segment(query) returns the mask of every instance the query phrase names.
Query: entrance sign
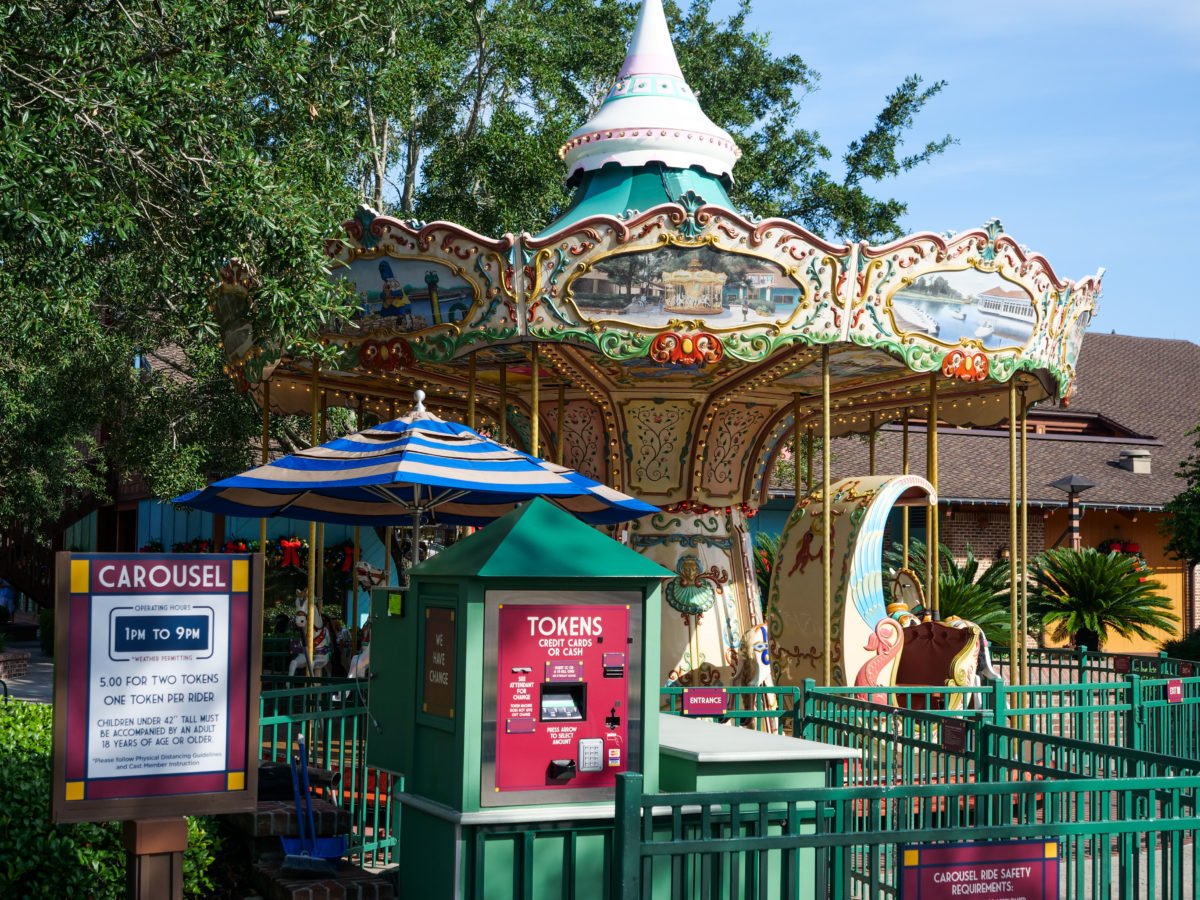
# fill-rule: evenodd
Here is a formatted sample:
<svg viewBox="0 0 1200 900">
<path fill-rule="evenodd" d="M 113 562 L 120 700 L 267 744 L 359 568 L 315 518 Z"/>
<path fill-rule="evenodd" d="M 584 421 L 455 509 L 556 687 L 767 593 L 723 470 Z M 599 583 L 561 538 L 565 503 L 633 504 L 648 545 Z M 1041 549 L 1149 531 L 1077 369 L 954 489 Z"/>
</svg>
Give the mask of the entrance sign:
<svg viewBox="0 0 1200 900">
<path fill-rule="evenodd" d="M 253 810 L 256 803 L 257 723 L 261 638 L 261 556 L 222 554 L 59 554 L 57 569 L 53 818 L 55 822 L 98 821 Z"/>
<path fill-rule="evenodd" d="M 685 688 L 683 692 L 682 711 L 683 715 L 720 716 L 726 714 L 726 691 L 721 688 Z"/>
<path fill-rule="evenodd" d="M 1059 845 L 1056 841 L 1031 841 L 960 842 L 948 844 L 907 845 L 902 847 L 901 900 L 917 900 L 921 898 L 971 898 L 975 900 L 1057 900 Z"/>
</svg>

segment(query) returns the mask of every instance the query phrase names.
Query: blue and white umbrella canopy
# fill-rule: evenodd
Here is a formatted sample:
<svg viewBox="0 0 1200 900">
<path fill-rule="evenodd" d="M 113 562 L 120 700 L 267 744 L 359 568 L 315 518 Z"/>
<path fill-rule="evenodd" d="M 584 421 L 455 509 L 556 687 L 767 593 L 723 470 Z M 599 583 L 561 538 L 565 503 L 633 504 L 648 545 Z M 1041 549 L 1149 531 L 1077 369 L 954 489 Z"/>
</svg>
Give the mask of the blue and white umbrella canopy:
<svg viewBox="0 0 1200 900">
<path fill-rule="evenodd" d="M 302 520 L 367 526 L 420 525 L 435 511 L 438 522 L 457 525 L 484 525 L 511 510 L 516 504 L 540 496 L 591 524 L 613 524 L 655 512 L 659 509 L 568 469 L 490 440 L 464 425 L 443 421 L 423 410 L 423 392 L 416 392 L 417 406 L 410 415 L 297 453 L 212 484 L 202 490 L 175 497 L 174 502 L 226 516 L 259 518 L 285 515 Z"/>
</svg>

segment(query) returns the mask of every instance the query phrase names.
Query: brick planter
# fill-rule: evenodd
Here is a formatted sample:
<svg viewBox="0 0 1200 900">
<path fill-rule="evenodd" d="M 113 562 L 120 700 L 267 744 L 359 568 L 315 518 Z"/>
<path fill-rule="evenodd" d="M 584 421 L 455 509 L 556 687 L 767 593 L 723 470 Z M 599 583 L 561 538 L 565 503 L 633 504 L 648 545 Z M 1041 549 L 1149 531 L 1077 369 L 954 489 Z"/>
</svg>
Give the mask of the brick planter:
<svg viewBox="0 0 1200 900">
<path fill-rule="evenodd" d="M 24 679 L 27 675 L 30 656 L 30 652 L 24 650 L 0 651 L 0 680 Z"/>
</svg>

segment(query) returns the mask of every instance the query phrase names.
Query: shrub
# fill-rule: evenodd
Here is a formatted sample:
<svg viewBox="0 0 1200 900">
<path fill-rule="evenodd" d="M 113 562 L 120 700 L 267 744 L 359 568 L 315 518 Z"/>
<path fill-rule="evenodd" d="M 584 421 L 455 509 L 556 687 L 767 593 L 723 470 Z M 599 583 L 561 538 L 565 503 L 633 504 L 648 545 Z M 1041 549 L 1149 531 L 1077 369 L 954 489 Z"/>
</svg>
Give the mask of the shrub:
<svg viewBox="0 0 1200 900">
<path fill-rule="evenodd" d="M 1162 650 L 1166 652 L 1168 656 L 1173 658 L 1200 661 L 1200 627 L 1190 632 L 1183 638 L 1167 640 L 1160 645 Z"/>
<path fill-rule="evenodd" d="M 55 825 L 50 822 L 52 727 L 52 706 L 16 701 L 0 707 L 0 897 L 68 897 L 83 900 L 117 900 L 125 895 L 125 855 L 122 845 L 122 825 L 116 822 Z M 213 820 L 189 818 L 189 848 L 184 854 L 184 896 L 195 898 L 208 896 L 212 888 L 209 871 L 217 845 Z"/>
</svg>

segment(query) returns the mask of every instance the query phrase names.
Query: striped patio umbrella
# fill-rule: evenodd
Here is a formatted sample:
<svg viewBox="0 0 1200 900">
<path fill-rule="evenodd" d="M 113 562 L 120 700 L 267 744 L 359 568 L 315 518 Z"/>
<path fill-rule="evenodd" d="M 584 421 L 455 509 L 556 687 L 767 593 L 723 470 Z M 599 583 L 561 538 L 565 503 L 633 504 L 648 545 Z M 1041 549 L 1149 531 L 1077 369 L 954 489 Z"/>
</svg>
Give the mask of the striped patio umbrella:
<svg viewBox="0 0 1200 900">
<path fill-rule="evenodd" d="M 439 522 L 456 525 L 483 525 L 503 515 L 519 503 L 541 496 L 590 524 L 610 524 L 637 518 L 659 509 L 568 469 L 495 442 L 464 425 L 443 421 L 423 409 L 424 392 L 416 391 L 416 408 L 409 415 L 280 459 L 173 499 L 177 503 L 225 516 L 261 518 L 285 515 L 302 520 L 365 526 L 410 525 L 417 529 L 435 512 Z M 419 542 L 412 540 L 415 565 Z"/>
</svg>

